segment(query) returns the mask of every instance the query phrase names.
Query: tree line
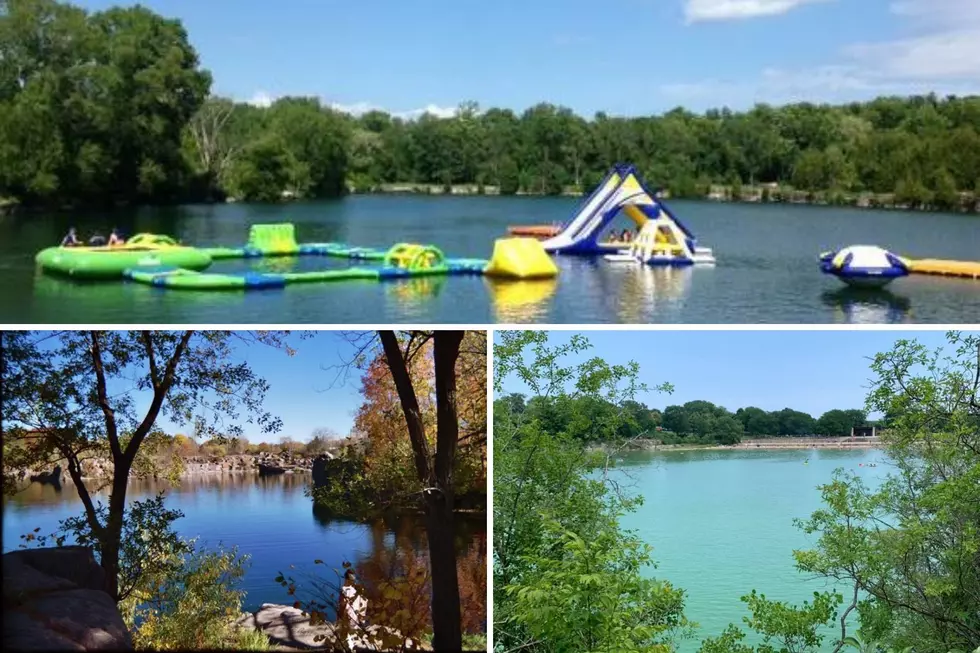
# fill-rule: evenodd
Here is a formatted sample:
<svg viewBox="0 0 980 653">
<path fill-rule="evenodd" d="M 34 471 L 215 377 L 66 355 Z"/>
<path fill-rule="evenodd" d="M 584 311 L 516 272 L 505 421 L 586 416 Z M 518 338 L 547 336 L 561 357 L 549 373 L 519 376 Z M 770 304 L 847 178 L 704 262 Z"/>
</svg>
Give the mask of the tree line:
<svg viewBox="0 0 980 653">
<path fill-rule="evenodd" d="M 830 409 L 818 417 L 788 407 L 773 412 L 750 406 L 737 409 L 734 413 L 723 407 L 704 400 L 693 400 L 681 405 L 669 405 L 664 409 L 651 408 L 632 398 L 617 404 L 603 398 L 586 395 L 572 398 L 535 396 L 527 400 L 523 394 L 514 393 L 497 400 L 495 405 L 506 408 L 507 413 L 537 420 L 548 433 L 564 433 L 575 440 L 588 443 L 597 443 L 613 438 L 643 438 L 656 439 L 668 444 L 679 443 L 703 443 L 736 444 L 744 437 L 809 436 L 843 437 L 851 435 L 852 428 L 867 424 L 867 413 L 859 409 Z M 607 426 L 615 420 L 617 428 L 611 431 Z"/>
<path fill-rule="evenodd" d="M 835 106 L 800 103 L 779 107 L 760 104 L 742 113 L 724 108 L 697 114 L 678 108 L 659 116 L 613 117 L 601 112 L 587 119 L 564 107 L 542 102 L 522 112 L 463 103 L 453 117 L 424 116 L 408 120 L 379 110 L 352 117 L 313 98 L 285 97 L 264 108 L 211 95 L 211 74 L 204 69 L 180 21 L 164 18 L 141 6 L 93 12 L 53 0 L 3 0 L 0 11 L 0 195 L 24 204 L 67 205 L 183 202 L 234 199 L 274 202 L 285 197 L 335 197 L 350 191 L 372 191 L 386 184 L 471 185 L 503 194 L 585 192 L 595 187 L 612 164 L 632 161 L 649 182 L 681 197 L 709 196 L 714 185 L 725 185 L 729 197 L 743 197 L 743 184 L 761 188 L 761 200 L 785 200 L 792 188 L 834 203 L 864 192 L 890 195 L 894 203 L 954 210 L 974 206 L 980 190 L 980 97 L 887 97 Z"/>
</svg>

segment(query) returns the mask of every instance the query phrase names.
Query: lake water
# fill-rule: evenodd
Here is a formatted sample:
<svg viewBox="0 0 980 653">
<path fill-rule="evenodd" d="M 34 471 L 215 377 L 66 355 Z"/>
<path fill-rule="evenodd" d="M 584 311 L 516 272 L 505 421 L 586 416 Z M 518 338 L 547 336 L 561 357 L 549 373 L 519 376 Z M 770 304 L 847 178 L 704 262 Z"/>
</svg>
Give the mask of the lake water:
<svg viewBox="0 0 980 653">
<path fill-rule="evenodd" d="M 41 249 L 58 242 L 71 223 L 85 235 L 119 226 L 125 233 L 150 232 L 172 234 L 187 243 L 204 246 L 243 244 L 251 223 L 293 221 L 301 242 L 338 241 L 360 246 L 386 247 L 400 240 L 436 244 L 450 256 L 487 258 L 509 224 L 547 224 L 571 218 L 579 202 L 578 198 L 354 196 L 342 200 L 281 205 L 215 205 L 117 212 L 110 217 L 72 214 L 24 215 L 0 219 L 0 266 L 5 282 L 0 290 L 0 322 L 21 324 L 76 323 L 305 323 L 338 324 L 391 323 L 858 323 L 968 323 L 980 320 L 980 281 L 917 276 L 896 281 L 885 291 L 855 293 L 820 272 L 815 259 L 821 251 L 851 244 L 877 244 L 907 256 L 980 260 L 980 218 L 974 216 L 777 205 L 742 205 L 676 201 L 670 206 L 718 257 L 715 269 L 653 269 L 560 257 L 558 281 L 496 282 L 481 278 L 431 278 L 382 283 L 357 281 L 328 284 L 306 284 L 265 292 L 181 292 L 119 282 L 79 284 L 38 274 L 32 257 Z M 339 264 L 315 259 L 216 263 L 211 271 L 292 268 L 306 270 Z"/>
<path fill-rule="evenodd" d="M 255 610 L 264 602 L 290 604 L 295 600 L 274 579 L 280 571 L 297 579 L 302 586 L 311 573 L 330 583 L 337 583 L 332 569 L 342 569 L 343 562 L 350 562 L 360 569 L 376 568 L 390 559 L 394 551 L 426 554 L 427 548 L 424 532 L 416 520 L 410 518 L 367 524 L 334 519 L 314 513 L 311 499 L 303 495 L 310 476 L 301 474 L 260 477 L 256 473 L 187 476 L 177 488 L 159 480 L 131 481 L 127 498 L 130 502 L 166 491 L 166 506 L 182 510 L 185 516 L 174 523 L 182 537 L 199 537 L 198 545 L 237 545 L 240 552 L 252 556 L 242 587 L 246 592 L 243 609 Z M 40 526 L 40 535 L 54 532 L 60 519 L 81 514 L 83 508 L 71 483 L 58 493 L 52 486 L 33 483 L 23 492 L 4 502 L 3 529 L 3 551 L 18 549 L 21 536 Z M 480 561 L 484 578 L 487 552 L 486 517 L 478 520 L 459 518 L 457 526 L 457 546 L 461 559 L 467 554 Z M 323 566 L 313 564 L 314 559 L 323 559 Z M 98 495 L 105 503 L 108 495 Z"/>
<path fill-rule="evenodd" d="M 646 498 L 642 507 L 622 520 L 625 527 L 634 529 L 654 548 L 653 557 L 660 567 L 649 574 L 666 579 L 687 591 L 686 614 L 701 626 L 695 639 L 681 643 L 681 652 L 696 652 L 702 639 L 719 635 L 730 622 L 745 628 L 741 618 L 749 613 L 739 598 L 754 589 L 772 599 L 798 603 L 811 599 L 813 592 L 834 588 L 827 580 L 810 578 L 796 571 L 792 550 L 810 548 L 814 541 L 791 523 L 796 518 L 806 518 L 822 504 L 817 486 L 829 482 L 834 470 L 838 467 L 855 472 L 874 488 L 889 471 L 879 450 L 852 451 L 823 449 L 780 451 L 697 451 L 629 454 L 621 466 L 631 476 L 632 490 Z M 745 643 L 758 644 L 762 640 L 750 633 Z M 832 650 L 832 634 L 824 642 L 824 650 Z M 874 468 L 858 466 L 870 462 L 878 463 Z"/>
</svg>

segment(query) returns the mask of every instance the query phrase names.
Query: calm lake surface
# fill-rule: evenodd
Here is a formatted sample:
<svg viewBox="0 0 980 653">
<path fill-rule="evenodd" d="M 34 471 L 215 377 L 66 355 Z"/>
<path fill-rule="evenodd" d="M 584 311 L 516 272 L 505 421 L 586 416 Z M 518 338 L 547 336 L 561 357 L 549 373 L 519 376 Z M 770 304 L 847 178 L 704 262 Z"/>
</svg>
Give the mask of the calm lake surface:
<svg viewBox="0 0 980 653">
<path fill-rule="evenodd" d="M 355 196 L 340 200 L 282 205 L 239 205 L 193 206 L 114 213 L 110 216 L 24 215 L 0 219 L 0 267 L 5 281 L 0 291 L 0 322 L 21 324 L 74 323 L 310 323 L 333 324 L 394 323 L 912 323 L 966 323 L 980 321 L 980 281 L 915 276 L 894 282 L 886 292 L 849 293 L 840 282 L 820 273 L 815 259 L 821 251 L 852 244 L 877 244 L 907 256 L 980 260 L 980 217 L 797 206 L 671 202 L 671 207 L 698 236 L 702 245 L 714 248 L 719 263 L 714 269 L 658 269 L 610 265 L 602 261 L 559 258 L 561 273 L 557 281 L 507 283 L 478 278 L 432 278 L 380 283 L 355 281 L 329 284 L 306 284 L 265 292 L 181 292 L 119 282 L 80 284 L 37 274 L 33 259 L 38 250 L 57 243 L 70 224 L 78 227 L 84 237 L 119 226 L 126 234 L 149 232 L 171 234 L 192 245 L 243 245 L 250 223 L 293 221 L 300 242 L 337 241 L 360 246 L 386 247 L 400 240 L 436 244 L 450 256 L 489 258 L 495 237 L 503 236 L 509 224 L 542 224 L 568 220 L 580 202 L 575 198 Z M 318 269 L 347 263 L 316 258 L 215 263 L 212 272 L 252 269 Z"/>
<path fill-rule="evenodd" d="M 302 587 L 308 573 L 332 583 L 337 581 L 332 569 L 341 569 L 344 561 L 359 566 L 387 559 L 395 548 L 425 553 L 427 546 L 423 530 L 415 520 L 405 518 L 394 522 L 365 524 L 333 519 L 314 514 L 311 499 L 302 494 L 310 475 L 302 474 L 265 477 L 243 474 L 198 475 L 185 478 L 177 488 L 162 481 L 131 481 L 127 499 L 131 501 L 150 497 L 161 491 L 166 491 L 166 506 L 182 510 L 185 516 L 175 522 L 175 528 L 184 538 L 199 537 L 198 545 L 237 545 L 240 552 L 252 556 L 242 587 L 246 592 L 243 609 L 254 610 L 265 602 L 291 604 L 294 600 L 274 579 L 280 571 L 297 579 Z M 21 535 L 40 527 L 40 535 L 54 532 L 60 519 L 81 514 L 83 507 L 70 482 L 60 493 L 50 486 L 33 483 L 23 492 L 4 502 L 3 529 L 3 551 L 18 549 Z M 458 523 L 457 546 L 461 555 L 477 553 L 486 566 L 486 520 L 460 519 Z M 313 565 L 314 559 L 323 559 L 324 565 Z M 104 503 L 108 494 L 99 494 Z"/>
<path fill-rule="evenodd" d="M 696 652 L 703 638 L 718 636 L 730 622 L 745 628 L 741 618 L 749 613 L 739 598 L 755 589 L 772 599 L 801 603 L 812 598 L 813 592 L 833 589 L 827 581 L 810 578 L 796 571 L 791 551 L 810 548 L 815 540 L 793 526 L 794 518 L 806 518 L 822 504 L 817 486 L 829 482 L 836 467 L 855 472 L 874 488 L 889 471 L 881 450 L 852 451 L 823 449 L 786 451 L 697 451 L 630 454 L 620 466 L 632 477 L 632 491 L 645 497 L 644 505 L 623 520 L 625 527 L 635 529 L 651 547 L 659 568 L 649 573 L 687 591 L 686 614 L 701 626 L 695 639 L 682 642 L 681 652 Z M 758 644 L 762 640 L 750 632 L 746 644 Z M 832 651 L 832 635 L 825 639 L 824 649 Z M 870 462 L 878 463 L 875 468 L 859 467 Z"/>
</svg>

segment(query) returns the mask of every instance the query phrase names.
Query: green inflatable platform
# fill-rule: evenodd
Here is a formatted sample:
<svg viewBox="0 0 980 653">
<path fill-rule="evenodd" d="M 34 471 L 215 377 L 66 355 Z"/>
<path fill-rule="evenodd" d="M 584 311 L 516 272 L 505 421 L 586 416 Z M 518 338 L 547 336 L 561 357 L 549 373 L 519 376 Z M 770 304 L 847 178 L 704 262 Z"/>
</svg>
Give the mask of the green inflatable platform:
<svg viewBox="0 0 980 653">
<path fill-rule="evenodd" d="M 169 266 L 192 270 L 203 270 L 210 266 L 212 259 L 206 252 L 192 247 L 174 246 L 148 246 L 128 244 L 124 246 L 110 247 L 53 247 L 44 249 L 36 255 L 35 261 L 44 271 L 79 279 L 118 279 L 123 278 L 127 270 L 151 269 L 163 266 Z"/>
</svg>

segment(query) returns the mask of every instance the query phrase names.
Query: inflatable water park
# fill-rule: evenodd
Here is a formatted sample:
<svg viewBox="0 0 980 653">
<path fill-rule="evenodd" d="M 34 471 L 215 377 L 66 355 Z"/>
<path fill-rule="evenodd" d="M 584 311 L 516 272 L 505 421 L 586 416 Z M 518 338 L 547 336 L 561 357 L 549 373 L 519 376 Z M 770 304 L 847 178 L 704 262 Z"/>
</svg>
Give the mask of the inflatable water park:
<svg viewBox="0 0 980 653">
<path fill-rule="evenodd" d="M 139 234 L 129 239 L 124 245 L 88 247 L 50 247 L 36 254 L 36 264 L 46 273 L 88 280 L 123 279 L 162 288 L 202 290 L 282 288 L 289 284 L 353 280 L 384 280 L 443 275 L 478 275 L 517 280 L 550 278 L 558 275 L 557 267 L 537 240 L 518 238 L 503 238 L 496 241 L 491 259 L 449 258 L 436 246 L 413 243 L 399 243 L 387 249 L 353 247 L 337 243 L 297 243 L 293 223 L 255 224 L 250 227 L 248 241 L 244 246 L 199 248 L 181 244 L 166 235 Z M 287 273 L 247 272 L 233 274 L 211 273 L 205 271 L 214 261 L 297 256 L 318 256 L 348 259 L 357 263 L 349 268 Z"/>
<path fill-rule="evenodd" d="M 246 244 L 236 247 L 194 247 L 162 234 L 137 234 L 121 245 L 49 247 L 36 254 L 36 263 L 44 273 L 82 280 L 125 280 L 161 288 L 201 290 L 281 288 L 291 284 L 361 280 L 385 281 L 418 277 L 481 275 L 505 281 L 553 279 L 560 270 L 551 256 L 593 257 L 610 263 L 660 267 L 715 266 L 713 249 L 700 246 L 696 237 L 655 192 L 651 192 L 633 165 L 615 165 L 565 224 L 509 226 L 508 237 L 496 239 L 490 259 L 447 257 L 435 244 L 399 243 L 385 249 L 334 243 L 299 243 L 292 223 L 250 225 Z M 910 274 L 932 274 L 980 279 L 980 263 L 931 259 L 911 260 L 874 245 L 851 245 L 819 255 L 820 271 L 854 287 L 879 288 Z M 217 261 L 270 257 L 306 257 L 311 256 L 350 260 L 350 267 L 290 272 L 252 271 L 225 273 L 207 271 Z M 612 228 L 615 220 L 622 215 L 632 221 L 636 233 L 626 229 L 617 239 Z"/>
<path fill-rule="evenodd" d="M 611 262 L 674 266 L 713 265 L 715 260 L 711 249 L 698 246 L 696 237 L 648 187 L 632 165 L 618 165 L 613 167 L 603 180 L 581 205 L 575 215 L 562 226 L 537 225 L 525 226 L 512 226 L 508 230 L 511 235 L 541 238 L 546 252 L 559 255 L 600 256 Z M 631 219 L 637 230 L 637 235 L 628 242 L 613 240 L 600 240 L 620 213 Z"/>
</svg>

